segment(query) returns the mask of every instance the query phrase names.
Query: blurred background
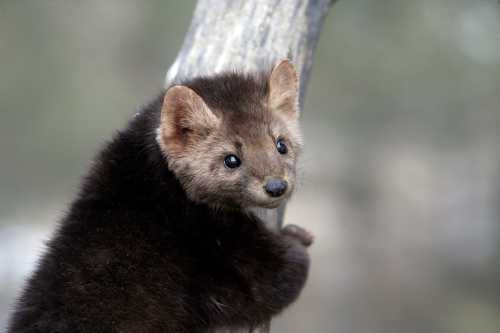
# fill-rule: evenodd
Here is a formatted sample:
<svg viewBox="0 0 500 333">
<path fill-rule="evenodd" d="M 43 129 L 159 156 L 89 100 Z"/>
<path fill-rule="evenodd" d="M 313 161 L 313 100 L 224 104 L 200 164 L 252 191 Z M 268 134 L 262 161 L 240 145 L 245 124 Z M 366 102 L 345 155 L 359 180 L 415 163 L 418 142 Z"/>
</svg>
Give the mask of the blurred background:
<svg viewBox="0 0 500 333">
<path fill-rule="evenodd" d="M 306 146 L 300 169 L 300 185 L 287 210 L 285 221 L 309 228 L 317 237 L 311 253 L 313 263 L 309 281 L 300 299 L 272 323 L 273 332 L 407 332 L 500 333 L 500 4 L 495 0 L 340 0 L 330 10 L 319 42 L 303 115 Z M 3 328 L 13 302 L 57 222 L 75 194 L 80 179 L 97 150 L 144 103 L 162 89 L 164 75 L 179 50 L 194 7 L 195 1 L 63 1 L 5 1 L 0 1 L 0 332 Z"/>
</svg>

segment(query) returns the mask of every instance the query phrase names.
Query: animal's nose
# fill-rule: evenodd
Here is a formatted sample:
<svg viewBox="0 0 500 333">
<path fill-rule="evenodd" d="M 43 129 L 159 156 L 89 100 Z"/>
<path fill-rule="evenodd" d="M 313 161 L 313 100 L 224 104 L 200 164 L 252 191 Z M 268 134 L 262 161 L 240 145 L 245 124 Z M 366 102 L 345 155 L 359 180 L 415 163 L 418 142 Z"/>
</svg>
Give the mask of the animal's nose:
<svg viewBox="0 0 500 333">
<path fill-rule="evenodd" d="M 278 197 L 282 195 L 286 191 L 287 187 L 287 181 L 283 180 L 279 178 L 272 178 L 266 183 L 265 188 L 266 192 L 272 197 Z"/>
</svg>

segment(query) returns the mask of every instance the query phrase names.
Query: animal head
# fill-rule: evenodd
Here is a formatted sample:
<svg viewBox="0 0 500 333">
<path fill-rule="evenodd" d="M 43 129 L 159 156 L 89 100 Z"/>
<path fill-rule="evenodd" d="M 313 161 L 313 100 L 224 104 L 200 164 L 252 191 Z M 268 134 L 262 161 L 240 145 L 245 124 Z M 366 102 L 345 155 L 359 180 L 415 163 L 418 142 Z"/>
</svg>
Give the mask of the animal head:
<svg viewBox="0 0 500 333">
<path fill-rule="evenodd" d="M 287 59 L 276 64 L 270 73 L 263 73 L 255 76 L 229 73 L 203 78 L 199 78 L 172 86 L 166 91 L 161 112 L 161 118 L 157 140 L 167 160 L 168 166 L 180 181 L 186 193 L 192 200 L 216 206 L 257 207 L 275 208 L 291 195 L 295 185 L 296 161 L 301 149 L 302 141 L 299 127 L 298 88 L 298 77 L 292 64 Z"/>
</svg>

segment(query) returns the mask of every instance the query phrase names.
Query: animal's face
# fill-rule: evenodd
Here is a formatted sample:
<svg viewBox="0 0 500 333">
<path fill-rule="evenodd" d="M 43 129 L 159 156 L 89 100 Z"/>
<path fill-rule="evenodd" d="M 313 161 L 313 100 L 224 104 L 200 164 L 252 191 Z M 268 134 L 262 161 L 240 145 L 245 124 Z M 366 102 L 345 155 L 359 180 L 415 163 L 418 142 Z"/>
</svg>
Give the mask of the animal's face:
<svg viewBox="0 0 500 333">
<path fill-rule="evenodd" d="M 286 60 L 276 66 L 268 77 L 258 79 L 232 75 L 207 79 L 203 83 L 209 90 L 203 94 L 204 99 L 192 89 L 185 86 L 173 86 L 167 91 L 164 102 L 158 140 L 162 149 L 166 154 L 169 167 L 176 175 L 181 182 L 187 194 L 192 200 L 218 206 L 260 207 L 275 208 L 290 195 L 294 188 L 296 163 L 301 147 L 301 140 L 298 119 L 297 94 L 297 77 L 293 66 Z M 220 84 L 217 80 L 225 81 L 221 92 Z M 193 84 L 194 89 L 202 89 Z"/>
</svg>

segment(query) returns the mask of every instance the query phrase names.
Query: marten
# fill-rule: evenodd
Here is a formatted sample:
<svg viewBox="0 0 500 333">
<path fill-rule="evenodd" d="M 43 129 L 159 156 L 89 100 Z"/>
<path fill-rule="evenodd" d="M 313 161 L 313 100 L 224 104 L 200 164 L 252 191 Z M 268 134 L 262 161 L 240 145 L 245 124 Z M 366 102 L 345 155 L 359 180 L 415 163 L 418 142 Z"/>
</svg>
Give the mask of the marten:
<svg viewBox="0 0 500 333">
<path fill-rule="evenodd" d="M 312 242 L 312 235 L 301 227 L 290 225 L 274 232 L 252 212 L 254 207 L 277 208 L 290 196 L 295 186 L 296 164 L 302 144 L 299 126 L 298 75 L 290 61 L 283 60 L 267 71 L 251 74 L 234 71 L 181 81 L 171 86 L 133 117 L 125 129 L 117 133 L 96 158 L 88 175 L 84 178 L 78 194 L 60 223 L 17 303 L 8 325 L 9 333 L 60 332 L 82 333 L 113 332 L 212 332 L 220 329 L 257 328 L 297 299 L 307 278 L 310 260 L 306 249 Z"/>
</svg>

